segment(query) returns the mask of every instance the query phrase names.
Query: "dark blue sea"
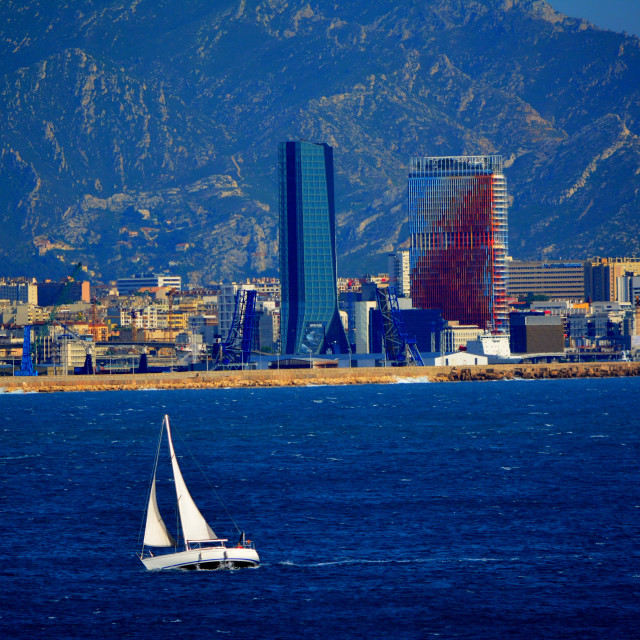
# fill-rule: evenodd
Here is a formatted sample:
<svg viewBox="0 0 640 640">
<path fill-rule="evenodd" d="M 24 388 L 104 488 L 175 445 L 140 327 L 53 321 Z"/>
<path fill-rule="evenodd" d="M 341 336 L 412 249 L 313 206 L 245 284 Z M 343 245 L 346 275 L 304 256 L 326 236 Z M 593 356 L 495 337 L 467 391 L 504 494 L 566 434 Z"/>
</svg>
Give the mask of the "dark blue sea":
<svg viewBox="0 0 640 640">
<path fill-rule="evenodd" d="M 405 384 L 248 390 L 154 391 L 0 395 L 0 578 L 0 635 L 5 638 L 304 638 L 627 639 L 640 637 L 640 379 L 626 379 Z M 191 493 L 218 535 L 238 536 L 190 455 L 191 451 L 237 523 L 255 543 L 263 563 L 257 570 L 147 572 L 138 558 L 140 529 L 163 413 L 171 415 L 175 443 Z M 165 471 L 158 473 L 158 493 L 171 490 L 167 458 Z M 176 525 L 170 492 L 163 510 L 170 529 Z"/>
</svg>

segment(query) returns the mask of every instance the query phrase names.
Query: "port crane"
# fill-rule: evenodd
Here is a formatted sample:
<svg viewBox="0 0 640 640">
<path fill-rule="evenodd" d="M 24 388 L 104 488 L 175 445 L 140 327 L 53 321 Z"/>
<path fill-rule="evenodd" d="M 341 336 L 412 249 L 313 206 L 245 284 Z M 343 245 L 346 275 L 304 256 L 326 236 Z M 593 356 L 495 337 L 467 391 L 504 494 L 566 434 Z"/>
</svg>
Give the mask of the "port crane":
<svg viewBox="0 0 640 640">
<path fill-rule="evenodd" d="M 245 367 L 250 361 L 253 342 L 253 333 L 256 319 L 255 314 L 256 291 L 241 289 L 237 291 L 232 325 L 226 340 L 220 346 L 215 363 L 215 369 Z"/>
<path fill-rule="evenodd" d="M 37 376 L 38 374 L 34 366 L 34 362 L 39 346 L 43 343 L 46 336 L 48 336 L 50 326 L 53 324 L 59 308 L 64 302 L 65 295 L 70 285 L 75 282 L 75 278 L 78 272 L 82 267 L 82 263 L 77 263 L 57 297 L 48 318 L 43 325 L 27 325 L 24 327 L 22 360 L 20 369 L 14 372 L 14 376 Z M 32 330 L 34 330 L 34 341 L 31 337 Z"/>
<path fill-rule="evenodd" d="M 386 288 L 377 288 L 376 295 L 378 308 L 382 315 L 383 333 L 383 347 L 385 351 L 387 360 L 393 366 L 425 366 L 414 337 L 409 337 L 406 331 L 399 307 L 395 285 L 390 285 Z"/>
<path fill-rule="evenodd" d="M 83 348 L 85 352 L 85 360 L 83 365 L 79 372 L 80 375 L 93 375 L 94 373 L 93 359 L 88 349 L 86 341 L 73 330 L 58 320 L 54 320 L 54 322 L 64 329 L 66 335 L 71 336 L 75 342 L 80 344 Z"/>
</svg>

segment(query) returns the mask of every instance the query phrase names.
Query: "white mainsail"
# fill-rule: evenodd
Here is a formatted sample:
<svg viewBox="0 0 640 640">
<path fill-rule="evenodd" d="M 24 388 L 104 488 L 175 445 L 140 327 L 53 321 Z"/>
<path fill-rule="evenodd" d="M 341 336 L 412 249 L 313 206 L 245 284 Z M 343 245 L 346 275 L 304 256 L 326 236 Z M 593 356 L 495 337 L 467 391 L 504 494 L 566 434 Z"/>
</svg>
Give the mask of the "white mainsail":
<svg viewBox="0 0 640 640">
<path fill-rule="evenodd" d="M 176 542 L 168 531 L 164 522 L 159 512 L 156 496 L 156 478 L 154 474 L 147 511 L 146 523 L 144 537 L 144 545 L 156 547 L 168 547 L 175 546 Z"/>
<path fill-rule="evenodd" d="M 194 502 L 187 488 L 180 470 L 173 446 L 168 416 L 165 414 L 165 421 L 169 445 L 177 498 L 184 539 L 190 541 L 214 540 L 218 538 L 203 517 Z"/>
</svg>

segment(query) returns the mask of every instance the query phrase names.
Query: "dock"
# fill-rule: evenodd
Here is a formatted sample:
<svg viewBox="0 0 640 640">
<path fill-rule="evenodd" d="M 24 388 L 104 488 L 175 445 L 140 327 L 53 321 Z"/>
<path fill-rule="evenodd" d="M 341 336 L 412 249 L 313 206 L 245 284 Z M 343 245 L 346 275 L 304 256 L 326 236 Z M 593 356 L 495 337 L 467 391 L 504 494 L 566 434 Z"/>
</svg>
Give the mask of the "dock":
<svg viewBox="0 0 640 640">
<path fill-rule="evenodd" d="M 640 376 L 640 362 L 607 362 L 603 363 L 572 363 L 510 364 L 460 367 L 443 366 L 421 367 L 374 367 L 318 369 L 254 370 L 179 372 L 132 374 L 18 377 L 7 376 L 0 378 L 0 388 L 5 392 L 40 392 L 142 390 L 249 388 L 324 385 L 390 384 L 400 381 L 449 382 L 526 379 L 525 380 Z"/>
</svg>

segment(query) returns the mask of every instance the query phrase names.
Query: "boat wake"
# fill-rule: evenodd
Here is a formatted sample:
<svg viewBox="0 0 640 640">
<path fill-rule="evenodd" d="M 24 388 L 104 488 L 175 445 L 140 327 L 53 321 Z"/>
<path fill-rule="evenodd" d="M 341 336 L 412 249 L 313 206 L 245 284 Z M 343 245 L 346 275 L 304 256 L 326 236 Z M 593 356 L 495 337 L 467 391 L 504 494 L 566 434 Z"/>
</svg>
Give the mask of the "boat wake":
<svg viewBox="0 0 640 640">
<path fill-rule="evenodd" d="M 320 562 L 309 563 L 286 561 L 275 563 L 277 566 L 281 566 L 305 568 L 317 568 L 331 566 L 335 566 L 377 564 L 413 565 L 426 564 L 448 564 L 457 563 L 461 564 L 474 563 L 520 562 L 520 558 L 516 557 L 445 557 L 440 556 L 436 557 L 425 558 L 381 559 L 377 560 L 367 559 L 359 559 L 355 558 Z"/>
<path fill-rule="evenodd" d="M 357 559 L 348 559 L 310 563 L 301 563 L 290 561 L 283 561 L 275 564 L 282 566 L 289 566 L 305 568 L 313 568 L 331 566 L 343 566 L 348 565 L 371 564 L 423 564 L 436 562 L 438 560 L 430 559 L 418 559 L 420 558 L 395 560 L 385 559 L 376 560 L 366 559 Z"/>
</svg>

